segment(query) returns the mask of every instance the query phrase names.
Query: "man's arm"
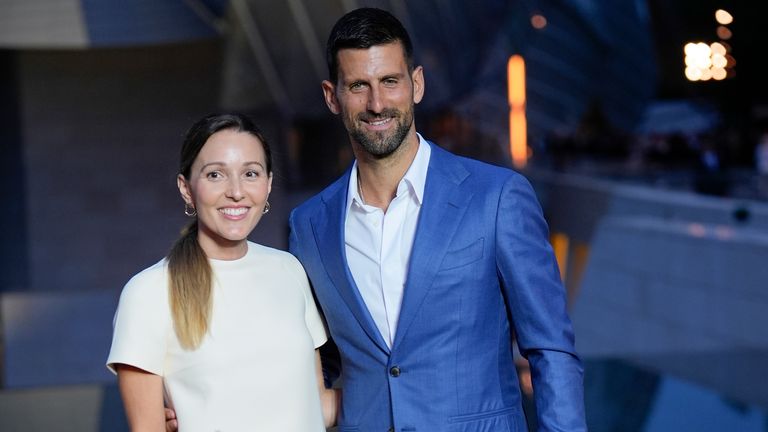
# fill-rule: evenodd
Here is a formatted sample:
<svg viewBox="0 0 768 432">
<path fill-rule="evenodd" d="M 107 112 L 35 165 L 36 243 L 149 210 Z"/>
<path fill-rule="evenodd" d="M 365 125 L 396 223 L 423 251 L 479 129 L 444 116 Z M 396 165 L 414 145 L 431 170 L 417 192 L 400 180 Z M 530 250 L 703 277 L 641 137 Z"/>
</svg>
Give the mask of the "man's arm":
<svg viewBox="0 0 768 432">
<path fill-rule="evenodd" d="M 497 265 L 510 310 L 521 354 L 529 360 L 539 429 L 543 431 L 586 431 L 583 395 L 583 371 L 581 363 L 575 351 L 572 325 L 566 311 L 566 298 L 554 255 L 548 240 L 548 229 L 538 202 L 531 186 L 522 176 L 515 175 L 507 181 L 501 194 L 496 221 L 497 227 Z"/>
<path fill-rule="evenodd" d="M 329 337 L 327 342 L 319 348 L 320 354 L 322 361 L 322 370 L 326 388 L 331 388 L 333 384 L 341 375 L 341 365 L 340 354 L 337 346 L 333 341 L 326 325 L 326 329 Z M 295 221 L 295 210 L 289 215 L 289 252 L 293 255 L 304 265 L 304 245 L 299 237 L 298 228 Z M 317 308 L 325 323 L 324 314 L 320 305 L 318 303 Z M 307 276 L 312 287 L 313 285 L 313 275 L 308 272 Z"/>
<path fill-rule="evenodd" d="M 165 418 L 166 422 L 165 424 L 166 432 L 177 432 L 178 428 L 178 423 L 176 419 L 175 411 L 169 408 L 165 408 L 164 413 L 165 411 Z"/>
<path fill-rule="evenodd" d="M 318 390 L 320 394 L 321 405 L 325 428 L 329 428 L 335 426 L 337 422 L 338 414 L 340 407 L 341 393 L 340 389 L 327 388 L 324 377 L 321 359 L 319 350 L 315 350 L 315 361 L 317 382 Z"/>
<path fill-rule="evenodd" d="M 132 432 L 164 432 L 163 396 L 162 377 L 125 364 L 117 364 L 118 383 L 128 422 Z"/>
</svg>

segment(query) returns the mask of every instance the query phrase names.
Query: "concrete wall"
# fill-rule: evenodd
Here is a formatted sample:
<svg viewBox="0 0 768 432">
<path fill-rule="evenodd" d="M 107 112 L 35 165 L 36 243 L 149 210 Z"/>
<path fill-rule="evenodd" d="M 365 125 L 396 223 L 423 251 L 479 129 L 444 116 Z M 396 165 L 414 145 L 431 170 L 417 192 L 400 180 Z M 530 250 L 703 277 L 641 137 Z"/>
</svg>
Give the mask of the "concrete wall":
<svg viewBox="0 0 768 432">
<path fill-rule="evenodd" d="M 19 57 L 20 96 L 27 205 L 29 284 L 30 291 L 69 291 L 99 289 L 119 290 L 131 275 L 162 258 L 186 221 L 174 179 L 183 132 L 199 117 L 218 108 L 222 48 L 217 40 L 190 44 L 143 48 L 75 51 L 25 51 Z M 258 230 L 262 239 L 279 246 L 284 245 L 284 211 L 278 180 L 273 201 L 274 212 Z M 267 135 L 275 135 L 276 129 L 268 124 Z"/>
<path fill-rule="evenodd" d="M 624 359 L 649 370 L 684 378 L 745 403 L 768 407 L 768 390 L 752 384 L 768 374 L 768 337 L 763 329 L 768 326 L 768 295 L 765 290 L 768 279 L 768 205 L 762 202 L 708 197 L 692 193 L 667 191 L 649 187 L 632 186 L 573 175 L 536 172 L 529 175 L 540 197 L 552 231 L 566 236 L 571 252 L 581 250 L 585 252 L 566 254 L 566 268 L 584 267 L 576 271 L 584 277 L 577 281 L 568 274 L 566 284 L 575 299 L 572 311 L 579 353 L 589 360 Z"/>
</svg>

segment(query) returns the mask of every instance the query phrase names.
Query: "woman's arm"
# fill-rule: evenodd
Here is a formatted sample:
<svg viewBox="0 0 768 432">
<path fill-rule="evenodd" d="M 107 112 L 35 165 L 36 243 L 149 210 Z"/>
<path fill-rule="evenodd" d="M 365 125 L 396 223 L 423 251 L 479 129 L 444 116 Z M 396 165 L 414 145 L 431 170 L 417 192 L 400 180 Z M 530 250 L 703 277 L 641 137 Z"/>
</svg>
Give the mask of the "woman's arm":
<svg viewBox="0 0 768 432">
<path fill-rule="evenodd" d="M 326 428 L 328 428 L 336 425 L 338 413 L 340 407 L 341 393 L 341 389 L 327 389 L 325 386 L 325 382 L 322 369 L 322 365 L 318 348 L 316 349 L 315 354 L 316 371 L 317 383 L 320 394 L 321 405 L 324 423 Z"/>
<path fill-rule="evenodd" d="M 131 432 L 165 432 L 165 419 L 163 397 L 163 386 L 162 377 L 132 366 L 124 364 L 116 364 L 120 391 Z"/>
</svg>

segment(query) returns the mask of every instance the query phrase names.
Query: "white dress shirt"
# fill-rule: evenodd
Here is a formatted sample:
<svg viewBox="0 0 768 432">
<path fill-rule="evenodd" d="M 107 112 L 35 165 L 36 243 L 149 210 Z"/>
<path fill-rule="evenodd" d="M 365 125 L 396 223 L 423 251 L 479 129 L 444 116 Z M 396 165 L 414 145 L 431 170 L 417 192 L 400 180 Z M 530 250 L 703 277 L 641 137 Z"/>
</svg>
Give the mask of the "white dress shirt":
<svg viewBox="0 0 768 432">
<path fill-rule="evenodd" d="M 386 212 L 376 207 L 365 204 L 359 193 L 357 162 L 353 164 L 348 190 L 345 224 L 345 250 L 349 268 L 360 293 L 385 342 L 391 347 L 395 336 L 408 270 L 408 266 L 422 201 L 431 151 L 430 146 L 419 134 L 419 148 L 411 165 L 398 185 L 395 198 L 391 202 Z"/>
</svg>

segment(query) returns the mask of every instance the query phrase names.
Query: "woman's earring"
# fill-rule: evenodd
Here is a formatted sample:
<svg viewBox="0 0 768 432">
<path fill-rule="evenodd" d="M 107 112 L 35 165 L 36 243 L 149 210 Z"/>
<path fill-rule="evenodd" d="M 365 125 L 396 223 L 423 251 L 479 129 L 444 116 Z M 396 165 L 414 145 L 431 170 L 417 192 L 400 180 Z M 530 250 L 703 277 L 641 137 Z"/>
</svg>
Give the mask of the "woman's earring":
<svg viewBox="0 0 768 432">
<path fill-rule="evenodd" d="M 267 201 L 266 200 L 265 205 L 263 210 L 263 214 L 267 214 L 271 209 L 271 206 L 269 202 Z"/>
<path fill-rule="evenodd" d="M 194 217 L 198 214 L 197 213 L 196 209 L 189 203 L 185 203 L 184 214 L 189 217 Z"/>
</svg>

